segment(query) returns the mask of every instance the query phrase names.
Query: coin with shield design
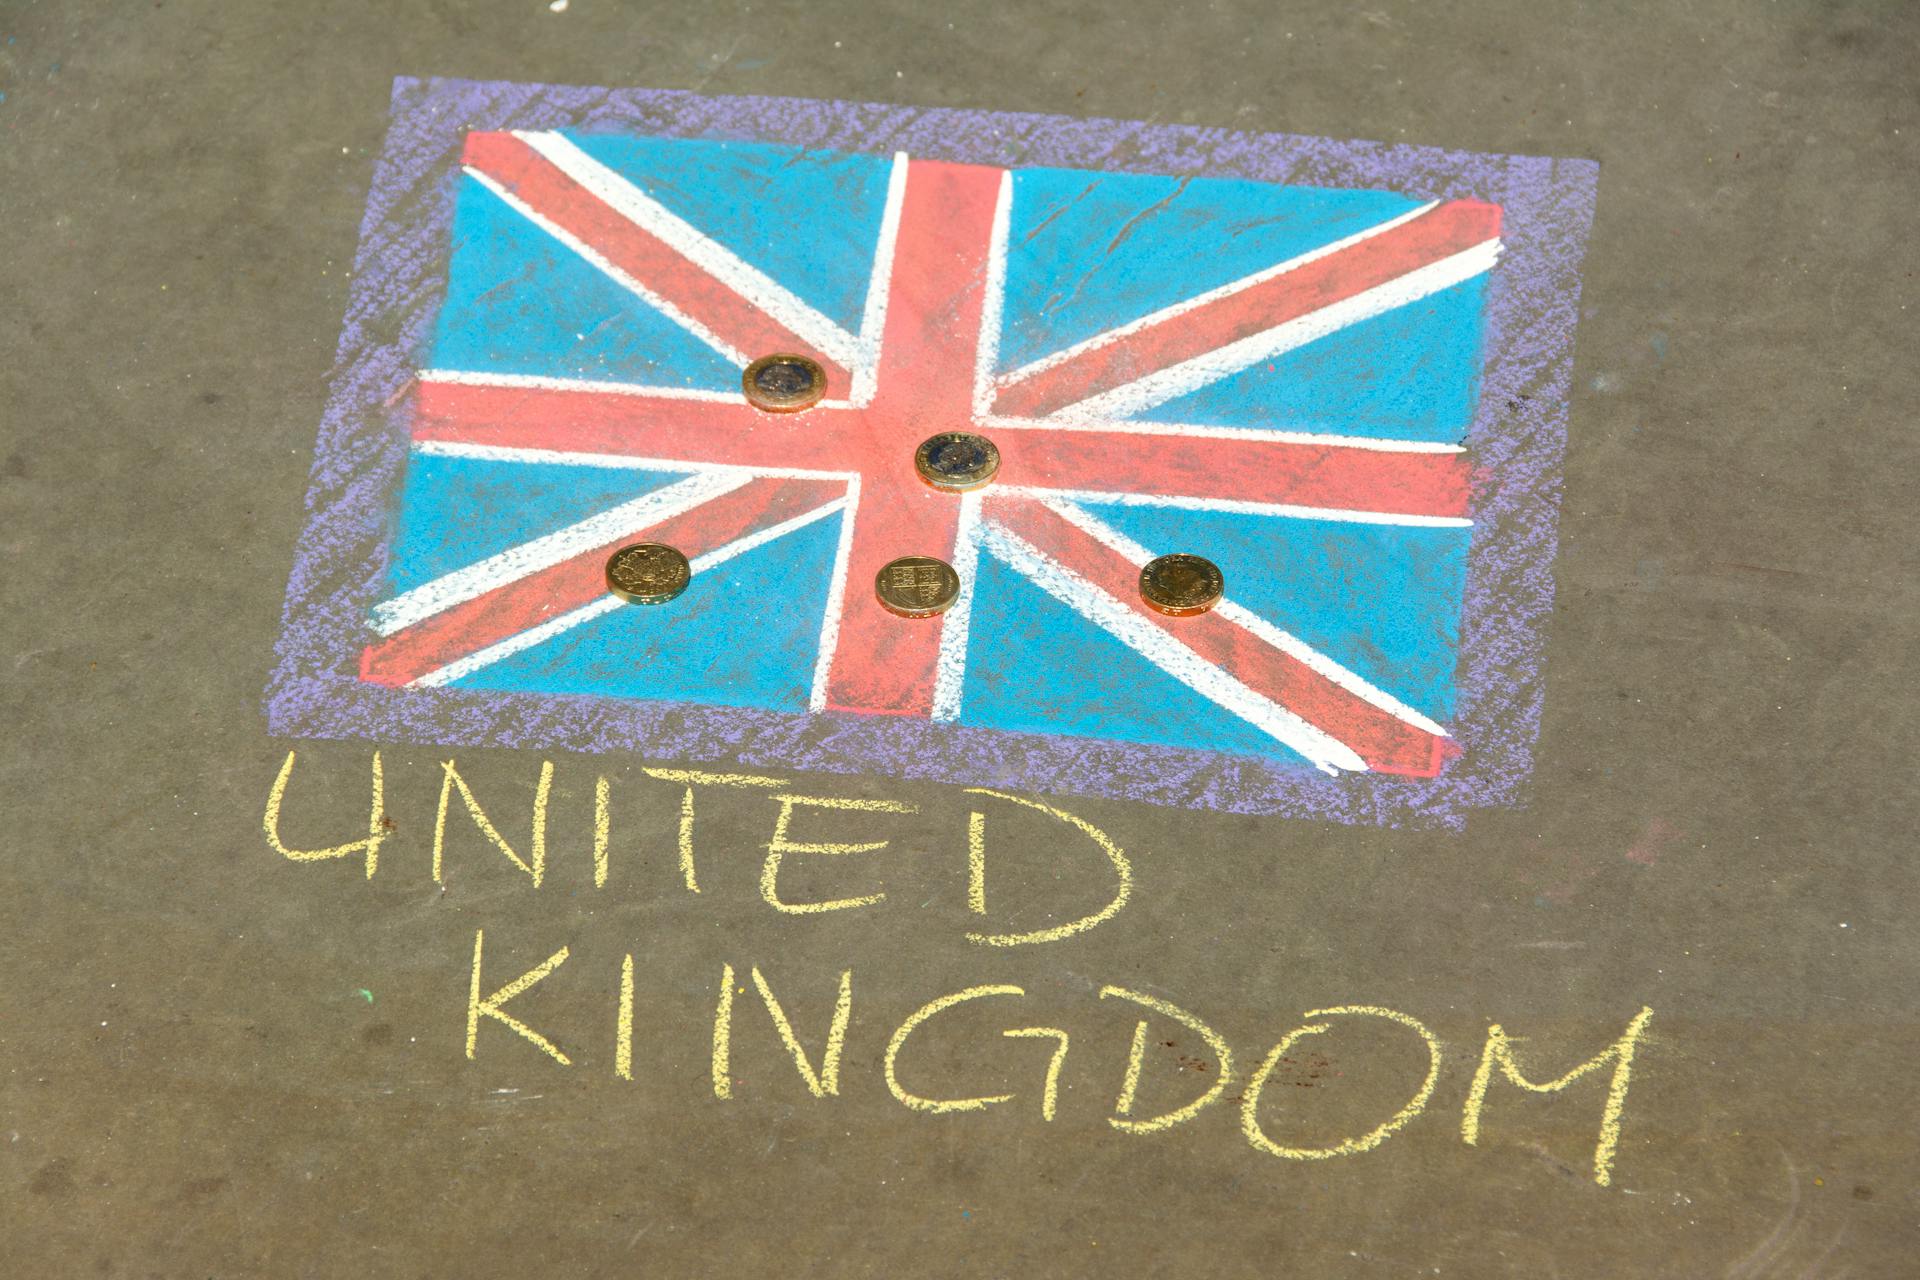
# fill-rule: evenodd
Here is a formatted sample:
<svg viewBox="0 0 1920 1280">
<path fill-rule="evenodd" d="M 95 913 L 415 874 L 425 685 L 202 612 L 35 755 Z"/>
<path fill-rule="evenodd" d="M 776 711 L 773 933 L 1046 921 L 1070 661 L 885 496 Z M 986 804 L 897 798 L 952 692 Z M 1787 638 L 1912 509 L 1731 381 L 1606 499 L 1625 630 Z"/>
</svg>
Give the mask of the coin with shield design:
<svg viewBox="0 0 1920 1280">
<path fill-rule="evenodd" d="M 944 612 L 957 601 L 960 591 L 960 579 L 951 565 L 934 557 L 908 556 L 893 560 L 880 570 L 876 579 L 876 595 L 880 604 L 889 611 L 902 617 L 921 618 L 936 616 Z"/>
</svg>

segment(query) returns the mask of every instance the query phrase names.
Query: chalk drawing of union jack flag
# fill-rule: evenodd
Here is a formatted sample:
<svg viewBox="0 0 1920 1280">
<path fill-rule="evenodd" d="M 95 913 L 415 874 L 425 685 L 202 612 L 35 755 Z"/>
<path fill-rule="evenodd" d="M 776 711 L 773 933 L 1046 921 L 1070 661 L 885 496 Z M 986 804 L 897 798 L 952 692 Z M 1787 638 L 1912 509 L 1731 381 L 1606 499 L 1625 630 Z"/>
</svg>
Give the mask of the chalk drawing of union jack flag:
<svg viewBox="0 0 1920 1280">
<path fill-rule="evenodd" d="M 380 406 L 398 455 L 345 676 L 429 739 L 677 749 L 697 755 L 1081 789 L 1230 807 L 1332 812 L 1330 785 L 1429 787 L 1473 768 L 1477 668 L 1473 568 L 1505 444 L 1485 431 L 1512 206 L 1531 212 L 1533 192 L 1430 193 L 1405 182 L 1276 181 L 1227 172 L 1115 170 L 954 155 L 952 128 L 922 154 L 906 129 L 864 129 L 829 145 L 767 129 L 660 129 L 656 94 L 645 126 L 559 105 L 545 89 L 539 110 L 474 109 L 446 124 L 428 285 L 439 289 L 401 353 L 414 376 Z M 641 539 L 673 543 L 693 561 L 694 584 L 670 607 L 635 607 L 606 593 L 602 569 L 614 548 Z M 1226 571 L 1228 598 L 1206 615 L 1167 618 L 1140 601 L 1138 567 L 1173 550 L 1207 554 Z M 951 560 L 963 581 L 960 602 L 936 619 L 899 619 L 872 597 L 879 566 L 908 553 Z M 915 445 L 952 429 L 986 434 L 1003 455 L 996 481 L 966 495 L 932 490 L 913 471 Z M 774 351 L 808 354 L 827 371 L 826 399 L 801 414 L 765 414 L 741 395 L 740 370 Z M 311 724 L 329 699 L 280 695 L 278 720 Z M 436 81 L 413 92 L 438 103 L 478 87 Z M 910 145 L 860 147 L 863 132 Z"/>
</svg>

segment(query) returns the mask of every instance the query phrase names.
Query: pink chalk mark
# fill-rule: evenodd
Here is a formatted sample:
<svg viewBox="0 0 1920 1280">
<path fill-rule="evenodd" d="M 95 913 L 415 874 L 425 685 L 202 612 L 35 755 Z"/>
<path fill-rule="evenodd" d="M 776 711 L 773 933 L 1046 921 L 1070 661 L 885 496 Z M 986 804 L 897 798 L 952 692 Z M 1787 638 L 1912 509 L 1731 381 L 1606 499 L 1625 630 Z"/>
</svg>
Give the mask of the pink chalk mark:
<svg viewBox="0 0 1920 1280">
<path fill-rule="evenodd" d="M 1654 866 L 1665 847 L 1684 834 L 1663 819 L 1656 817 L 1651 820 L 1642 835 L 1626 851 L 1624 856 L 1630 861 L 1647 866 Z"/>
</svg>

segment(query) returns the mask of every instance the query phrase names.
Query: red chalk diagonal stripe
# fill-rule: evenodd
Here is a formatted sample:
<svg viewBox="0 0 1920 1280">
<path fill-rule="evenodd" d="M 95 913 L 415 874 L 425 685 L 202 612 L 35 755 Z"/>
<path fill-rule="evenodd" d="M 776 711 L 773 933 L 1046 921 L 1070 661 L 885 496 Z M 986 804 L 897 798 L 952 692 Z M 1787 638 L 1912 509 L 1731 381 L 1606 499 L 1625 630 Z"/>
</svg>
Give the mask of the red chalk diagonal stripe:
<svg viewBox="0 0 1920 1280">
<path fill-rule="evenodd" d="M 845 486 L 831 481 L 782 478 L 758 478 L 663 522 L 636 528 L 590 550 L 467 599 L 371 644 L 361 653 L 360 678 L 383 685 L 405 685 L 515 635 L 555 619 L 607 595 L 605 568 L 608 557 L 622 545 L 637 540 L 665 541 L 693 559 L 840 499 Z"/>
<path fill-rule="evenodd" d="M 1142 324 L 1126 326 L 1001 377 L 995 411 L 1017 417 L 1042 417 L 1083 404 L 1119 417 L 1095 399 L 1190 361 L 1207 358 L 1229 346 L 1382 288 L 1497 240 L 1500 227 L 1500 208 L 1479 202 L 1457 201 L 1430 206 L 1413 216 L 1360 235 L 1329 253 L 1324 249 L 1252 276 L 1197 300 L 1171 307 Z M 1233 371 L 1224 367 L 1207 381 Z M 1489 252 L 1483 267 L 1493 265 Z"/>
<path fill-rule="evenodd" d="M 807 355 L 820 363 L 827 374 L 827 395 L 844 398 L 851 390 L 850 356 L 854 340 L 825 341 L 835 326 L 814 315 L 811 338 L 769 312 L 778 308 L 792 312 L 805 306 L 737 262 L 730 280 L 716 275 L 712 261 L 704 264 L 621 210 L 613 202 L 654 204 L 558 136 L 476 132 L 467 136 L 463 158 L 467 170 L 534 220 L 612 268 L 616 277 L 741 366 L 762 355 L 780 351 Z M 711 249 L 712 241 L 690 232 Z"/>
<path fill-rule="evenodd" d="M 1165 633 L 1208 665 L 1224 671 L 1245 686 L 1352 750 L 1373 771 L 1417 777 L 1433 777 L 1453 749 L 1450 739 L 1392 713 L 1275 646 L 1222 610 L 1181 618 L 1168 618 L 1141 602 L 1137 585 L 1141 561 L 1122 555 L 1039 500 L 1017 497 L 993 497 L 985 505 L 985 520 L 1011 532 L 1027 544 L 1101 590 Z"/>
</svg>

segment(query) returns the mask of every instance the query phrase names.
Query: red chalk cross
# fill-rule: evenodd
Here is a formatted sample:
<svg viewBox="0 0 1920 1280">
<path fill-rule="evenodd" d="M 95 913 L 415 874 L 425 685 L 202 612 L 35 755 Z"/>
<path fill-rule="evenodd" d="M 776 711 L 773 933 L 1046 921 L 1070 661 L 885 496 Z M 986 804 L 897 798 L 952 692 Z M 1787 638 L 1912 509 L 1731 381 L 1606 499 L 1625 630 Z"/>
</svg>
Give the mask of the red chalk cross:
<svg viewBox="0 0 1920 1280">
<path fill-rule="evenodd" d="M 1301 324 L 1498 241 L 1499 209 L 1471 202 L 1438 203 L 1281 271 L 1264 273 L 1005 376 L 985 367 L 995 350 L 1012 182 L 1002 168 L 902 159 L 895 189 L 897 227 L 878 342 L 859 359 L 809 340 L 663 230 L 636 221 L 598 186 L 558 163 L 527 134 L 475 133 L 466 142 L 466 169 L 592 253 L 672 315 L 749 359 L 779 350 L 808 355 L 827 371 L 826 401 L 800 414 L 769 415 L 734 397 L 422 374 L 413 426 L 415 441 L 655 459 L 664 470 L 745 472 L 744 482 L 657 523 L 618 533 L 609 546 L 645 533 L 697 555 L 840 497 L 850 531 L 840 568 L 840 621 L 814 702 L 821 711 L 934 716 L 945 621 L 901 619 L 880 607 L 870 587 L 883 564 L 906 554 L 954 560 L 972 518 L 1012 535 L 1113 599 L 1231 679 L 1347 747 L 1371 770 L 1434 774 L 1450 745 L 1437 726 L 1403 715 L 1221 614 L 1164 618 L 1139 602 L 1131 557 L 1062 516 L 1060 503 L 1091 495 L 1143 495 L 1171 506 L 1241 504 L 1454 519 L 1466 516 L 1470 473 L 1464 453 L 1384 448 L 1229 429 L 1164 427 L 1097 412 L 1112 394 L 1292 323 Z M 592 600 L 605 551 L 597 546 L 411 622 L 368 648 L 363 678 L 400 685 L 529 623 Z M 989 435 L 1002 454 L 996 481 L 973 496 L 936 491 L 917 476 L 912 453 L 925 437 L 958 429 Z"/>
</svg>

